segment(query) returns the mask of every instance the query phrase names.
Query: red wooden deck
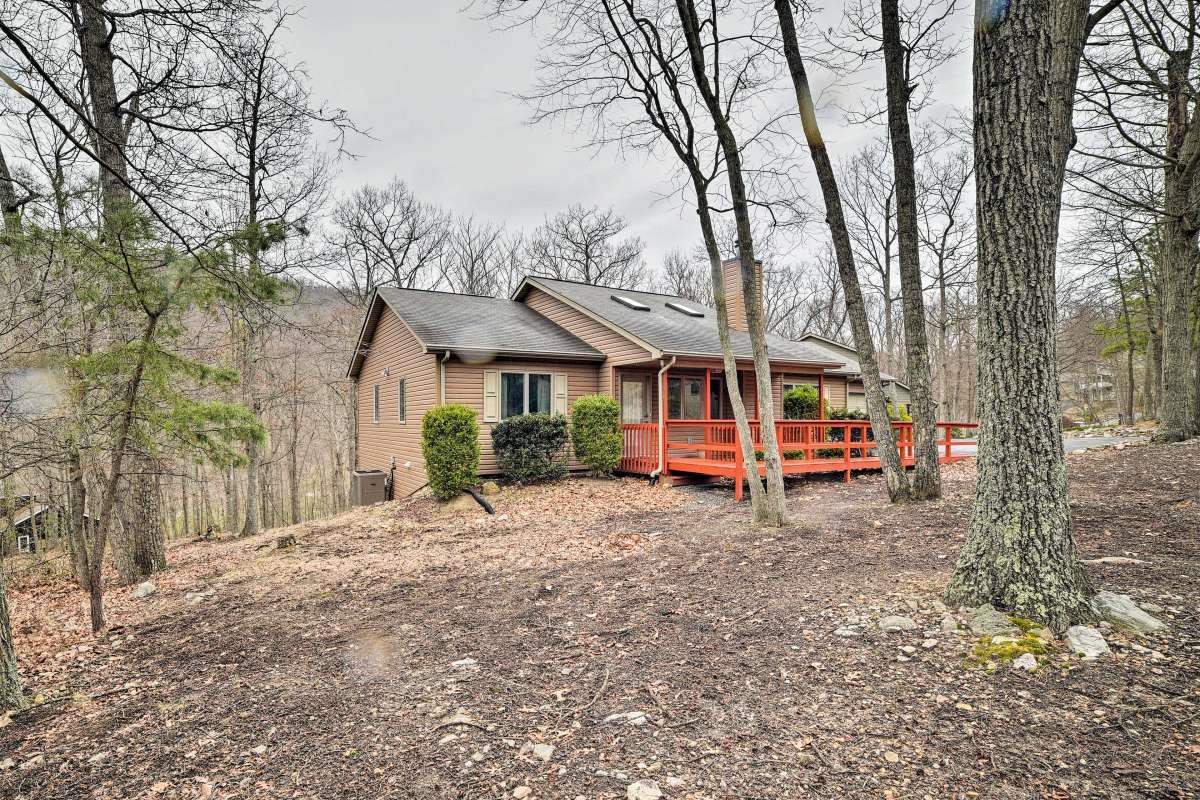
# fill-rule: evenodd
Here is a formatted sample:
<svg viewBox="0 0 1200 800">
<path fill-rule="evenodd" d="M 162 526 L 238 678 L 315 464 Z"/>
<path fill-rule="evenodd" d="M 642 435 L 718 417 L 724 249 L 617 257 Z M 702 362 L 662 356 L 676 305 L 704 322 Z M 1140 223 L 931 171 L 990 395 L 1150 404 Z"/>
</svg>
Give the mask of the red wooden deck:
<svg viewBox="0 0 1200 800">
<path fill-rule="evenodd" d="M 725 477 L 735 480 L 735 498 L 741 501 L 746 471 L 733 420 L 710 420 L 668 420 L 663 431 L 654 423 L 624 424 L 624 449 L 620 470 L 636 474 L 650 474 L 658 465 L 659 446 L 665 447 L 666 472 Z M 855 420 L 790 420 L 776 422 L 776 432 L 783 457 L 784 475 L 815 473 L 842 473 L 847 481 L 855 470 L 879 469 L 881 465 L 869 438 L 870 422 Z M 967 457 L 955 454 L 954 445 L 974 445 L 974 439 L 955 438 L 955 432 L 976 429 L 975 423 L 938 422 L 941 463 L 950 463 Z M 907 466 L 915 464 L 912 422 L 893 422 L 902 462 Z M 756 450 L 761 444 L 761 427 L 756 420 L 749 423 Z M 766 473 L 761 460 L 756 466 L 760 476 Z"/>
</svg>

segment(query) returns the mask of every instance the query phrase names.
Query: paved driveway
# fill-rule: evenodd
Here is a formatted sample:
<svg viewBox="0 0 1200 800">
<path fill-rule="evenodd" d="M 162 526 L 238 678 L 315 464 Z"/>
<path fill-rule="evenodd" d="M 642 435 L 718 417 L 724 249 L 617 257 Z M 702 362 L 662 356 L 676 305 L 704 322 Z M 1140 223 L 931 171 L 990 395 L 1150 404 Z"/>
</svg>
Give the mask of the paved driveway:
<svg viewBox="0 0 1200 800">
<path fill-rule="evenodd" d="M 1069 453 L 1076 452 L 1095 447 L 1109 446 L 1124 443 L 1134 443 L 1144 441 L 1146 437 L 1132 436 L 1096 436 L 1079 438 L 1075 437 L 1064 438 L 1064 452 Z M 978 454 L 976 445 L 956 445 L 952 448 L 955 455 L 972 456 Z"/>
</svg>

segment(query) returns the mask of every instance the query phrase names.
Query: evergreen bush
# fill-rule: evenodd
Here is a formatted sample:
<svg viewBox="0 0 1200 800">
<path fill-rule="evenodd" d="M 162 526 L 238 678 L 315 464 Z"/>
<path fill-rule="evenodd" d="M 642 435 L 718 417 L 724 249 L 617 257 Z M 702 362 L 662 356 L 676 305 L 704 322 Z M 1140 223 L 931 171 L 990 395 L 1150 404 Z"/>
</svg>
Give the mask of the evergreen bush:
<svg viewBox="0 0 1200 800">
<path fill-rule="evenodd" d="M 789 389 L 784 396 L 784 413 L 785 419 L 793 420 L 816 419 L 820 417 L 817 387 L 803 384 Z"/>
<path fill-rule="evenodd" d="M 620 418 L 620 406 L 615 398 L 602 395 L 589 395 L 579 398 L 574 404 L 571 422 L 571 441 L 576 456 L 595 475 L 609 475 L 619 466 L 623 445 Z"/>
<path fill-rule="evenodd" d="M 435 497 L 441 500 L 451 499 L 476 483 L 480 457 L 479 430 L 475 412 L 467 406 L 450 404 L 438 406 L 425 413 L 422 422 L 422 447 L 430 488 Z"/>
<path fill-rule="evenodd" d="M 568 425 L 566 417 L 560 414 L 531 414 L 511 417 L 495 425 L 491 433 L 494 449 L 500 469 L 507 479 L 520 483 L 527 483 L 556 479 L 565 475 L 567 468 L 566 446 L 568 439 Z"/>
</svg>

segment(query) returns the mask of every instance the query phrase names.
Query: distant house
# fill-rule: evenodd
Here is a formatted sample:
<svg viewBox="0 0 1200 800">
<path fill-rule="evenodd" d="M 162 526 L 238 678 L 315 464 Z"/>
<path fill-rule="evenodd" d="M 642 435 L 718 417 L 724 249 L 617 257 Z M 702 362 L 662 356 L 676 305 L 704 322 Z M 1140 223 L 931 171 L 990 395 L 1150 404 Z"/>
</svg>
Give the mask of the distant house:
<svg viewBox="0 0 1200 800">
<path fill-rule="evenodd" d="M 481 424 L 481 474 L 495 474 L 498 468 L 491 445 L 490 426 L 510 416 L 537 413 L 568 413 L 579 396 L 601 393 L 620 400 L 626 442 L 620 468 L 629 473 L 656 474 L 673 470 L 672 458 L 693 458 L 683 466 L 699 468 L 707 455 L 724 464 L 741 460 L 736 450 L 715 310 L 680 297 L 529 276 L 505 299 L 381 287 L 370 300 L 348 372 L 357 385 L 356 469 L 387 472 L 395 498 L 409 495 L 427 483 L 420 446 L 422 414 L 437 404 L 456 403 L 475 409 Z M 847 358 L 822 341 L 792 341 L 771 334 L 768 338 L 772 400 L 781 414 L 783 393 L 792 385 L 811 384 L 836 407 L 844 407 L 855 370 L 846 373 Z M 739 375 L 738 390 L 757 427 L 758 397 L 737 260 L 726 262 L 726 296 Z M 829 471 L 812 459 L 793 471 Z M 850 463 L 848 455 L 837 471 L 871 465 Z M 815 453 L 816 440 L 800 445 Z M 799 436 L 800 422 L 788 429 Z"/>
<path fill-rule="evenodd" d="M 14 553 L 35 553 L 53 544 L 65 534 L 66 515 L 61 509 L 30 496 L 15 496 L 8 498 L 0 498 L 0 555 L 10 555 Z M 90 524 L 91 520 L 85 516 L 85 524 Z"/>
<path fill-rule="evenodd" d="M 867 410 L 864 386 L 856 349 L 850 345 L 814 334 L 806 334 L 801 337 L 801 341 L 810 342 L 824 347 L 845 361 L 844 365 L 827 373 L 833 376 L 841 376 L 845 378 L 846 398 L 830 398 L 830 402 L 835 408 L 840 407 L 863 412 Z M 881 371 L 880 375 L 888 403 L 893 403 L 903 410 L 907 411 L 911 401 L 909 389 L 907 385 L 888 373 Z"/>
</svg>

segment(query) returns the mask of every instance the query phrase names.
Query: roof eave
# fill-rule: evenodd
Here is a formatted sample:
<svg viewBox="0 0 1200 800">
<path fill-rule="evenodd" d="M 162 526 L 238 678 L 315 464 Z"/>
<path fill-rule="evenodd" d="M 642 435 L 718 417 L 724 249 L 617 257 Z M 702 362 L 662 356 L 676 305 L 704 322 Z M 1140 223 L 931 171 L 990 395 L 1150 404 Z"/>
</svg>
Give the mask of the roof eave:
<svg viewBox="0 0 1200 800">
<path fill-rule="evenodd" d="M 604 360 L 605 356 L 597 351 L 593 354 L 535 350 L 516 350 L 510 349 L 496 350 L 489 348 L 473 348 L 449 345 L 429 345 L 426 351 L 450 351 L 456 355 L 465 354 L 491 355 L 497 357 L 520 358 L 532 358 L 552 360 L 586 361 L 599 362 Z"/>
</svg>

